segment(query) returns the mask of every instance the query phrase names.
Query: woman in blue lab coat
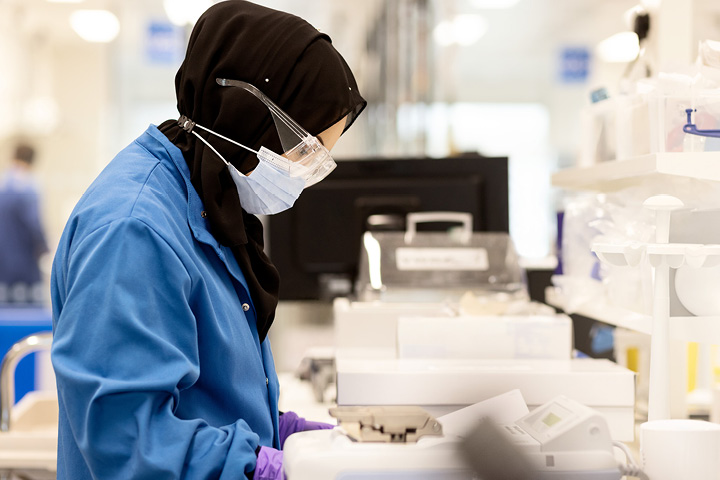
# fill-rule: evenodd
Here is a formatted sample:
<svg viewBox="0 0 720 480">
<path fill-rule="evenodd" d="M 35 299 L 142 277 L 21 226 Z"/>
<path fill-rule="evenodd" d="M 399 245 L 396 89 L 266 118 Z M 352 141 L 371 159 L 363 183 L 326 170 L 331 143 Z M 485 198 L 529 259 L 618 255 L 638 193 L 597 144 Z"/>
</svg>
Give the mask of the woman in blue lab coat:
<svg viewBox="0 0 720 480">
<path fill-rule="evenodd" d="M 276 311 L 279 275 L 263 251 L 263 228 L 255 214 L 273 214 L 290 207 L 303 188 L 322 179 L 335 165 L 327 151 L 350 125 L 365 106 L 349 68 L 333 47 L 329 38 L 298 17 L 237 0 L 230 0 L 211 7 L 198 21 L 190 37 L 186 58 L 175 79 L 180 118 L 152 127 L 116 156 L 87 190 L 70 217 L 57 250 L 52 276 L 54 338 L 52 357 L 57 379 L 60 411 L 58 458 L 58 479 L 197 479 L 282 478 L 282 444 L 289 433 L 320 427 L 290 413 L 278 415 L 278 384 L 267 334 Z"/>
</svg>

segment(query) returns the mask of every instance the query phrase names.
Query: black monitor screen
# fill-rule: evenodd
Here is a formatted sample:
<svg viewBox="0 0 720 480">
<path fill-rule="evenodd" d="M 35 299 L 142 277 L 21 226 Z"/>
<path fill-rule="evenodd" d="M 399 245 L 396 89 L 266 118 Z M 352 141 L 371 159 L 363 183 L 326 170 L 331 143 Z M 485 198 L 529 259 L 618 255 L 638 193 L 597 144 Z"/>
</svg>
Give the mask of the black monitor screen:
<svg viewBox="0 0 720 480">
<path fill-rule="evenodd" d="M 350 294 L 357 272 L 362 234 L 367 230 L 405 230 L 404 218 L 410 212 L 439 211 L 467 212 L 473 214 L 473 230 L 508 232 L 508 184 L 507 159 L 474 156 L 448 158 L 347 160 L 338 161 L 338 166 L 325 180 L 305 190 L 291 210 L 269 217 L 269 254 L 281 275 L 280 300 L 315 300 Z M 444 229 L 449 225 L 427 224 L 417 229 L 435 230 Z"/>
</svg>

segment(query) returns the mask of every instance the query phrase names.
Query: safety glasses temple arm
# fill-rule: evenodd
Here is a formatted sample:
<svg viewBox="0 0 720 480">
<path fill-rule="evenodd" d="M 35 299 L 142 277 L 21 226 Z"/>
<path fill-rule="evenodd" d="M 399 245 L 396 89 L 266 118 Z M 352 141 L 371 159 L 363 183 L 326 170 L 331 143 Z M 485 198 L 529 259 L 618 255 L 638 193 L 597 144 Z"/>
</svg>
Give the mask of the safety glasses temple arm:
<svg viewBox="0 0 720 480">
<path fill-rule="evenodd" d="M 251 84 L 243 81 L 220 78 L 216 78 L 216 82 L 221 86 L 230 86 L 242 88 L 255 96 L 263 102 L 271 111 L 278 118 L 290 129 L 301 138 L 305 138 L 311 135 L 298 124 L 288 115 L 276 105 L 264 94 L 261 91 Z"/>
</svg>

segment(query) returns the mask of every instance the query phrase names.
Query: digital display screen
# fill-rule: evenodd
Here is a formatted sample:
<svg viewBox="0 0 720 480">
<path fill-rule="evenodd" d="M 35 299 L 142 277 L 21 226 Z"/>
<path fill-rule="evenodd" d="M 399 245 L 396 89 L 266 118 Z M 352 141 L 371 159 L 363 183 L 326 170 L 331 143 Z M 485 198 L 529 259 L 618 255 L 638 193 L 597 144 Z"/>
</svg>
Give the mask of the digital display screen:
<svg viewBox="0 0 720 480">
<path fill-rule="evenodd" d="M 542 424 L 543 422 L 546 426 L 551 427 L 556 424 L 562 420 L 562 418 L 555 414 L 551 412 L 550 411 L 542 420 Z"/>
</svg>

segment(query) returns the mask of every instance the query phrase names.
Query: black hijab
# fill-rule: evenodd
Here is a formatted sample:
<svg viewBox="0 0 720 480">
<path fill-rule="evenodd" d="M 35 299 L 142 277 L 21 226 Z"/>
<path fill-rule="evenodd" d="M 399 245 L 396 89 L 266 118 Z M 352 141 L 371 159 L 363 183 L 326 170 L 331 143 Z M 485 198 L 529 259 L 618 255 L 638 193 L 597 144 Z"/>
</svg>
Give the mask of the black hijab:
<svg viewBox="0 0 720 480">
<path fill-rule="evenodd" d="M 218 86 L 216 78 L 243 80 L 257 87 L 310 133 L 315 136 L 347 116 L 346 130 L 367 104 L 359 93 L 352 73 L 344 60 L 332 45 L 329 37 L 298 17 L 241 0 L 228 0 L 214 5 L 201 16 L 191 34 L 185 59 L 175 78 L 178 111 L 194 122 L 256 150 L 262 145 L 278 153 L 283 151 L 270 113 L 261 101 L 241 88 Z M 192 184 L 203 201 L 212 232 L 219 242 L 231 248 L 246 278 L 257 315 L 257 327 L 262 343 L 273 321 L 278 300 L 279 274 L 263 250 L 263 227 L 258 218 L 242 210 L 236 189 L 225 164 L 198 139 L 181 128 L 176 120 L 168 120 L 158 127 L 180 149 L 190 169 Z M 196 128 L 226 159 L 242 172 L 250 172 L 259 162 L 255 155 Z"/>
</svg>

